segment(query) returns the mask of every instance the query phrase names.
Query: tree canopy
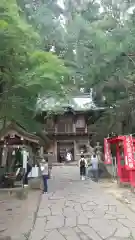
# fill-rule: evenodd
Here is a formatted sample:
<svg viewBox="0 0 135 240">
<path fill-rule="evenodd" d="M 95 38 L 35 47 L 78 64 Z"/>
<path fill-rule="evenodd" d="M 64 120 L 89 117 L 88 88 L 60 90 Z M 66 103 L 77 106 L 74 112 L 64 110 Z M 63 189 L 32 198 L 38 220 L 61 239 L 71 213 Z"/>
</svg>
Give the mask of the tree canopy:
<svg viewBox="0 0 135 240">
<path fill-rule="evenodd" d="M 27 22 L 23 14 L 20 14 L 20 9 L 15 0 L 5 1 L 7 0 L 2 0 L 0 3 L 0 37 L 1 41 L 0 48 L 0 118 L 5 120 L 9 121 L 13 119 L 29 127 L 34 125 L 35 126 L 33 118 L 34 117 L 35 107 L 38 95 L 44 91 L 44 94 L 49 95 L 54 94 L 58 96 L 63 94 L 63 90 L 62 86 L 68 84 L 68 71 L 64 65 L 64 62 L 55 55 L 50 52 L 43 51 L 42 46 L 42 40 L 38 33 L 34 29 L 34 27 Z"/>
<path fill-rule="evenodd" d="M 31 0 L 9 0 L 11 1 L 2 0 L 0 4 L 0 12 L 1 16 L 0 24 L 1 44 L 0 48 L 1 90 L 1 117 L 21 119 L 29 115 L 33 117 L 36 100 L 39 94 L 56 95 L 59 97 L 61 94 L 65 95 L 67 90 L 71 89 L 77 91 L 82 87 L 87 94 L 92 87 L 93 91 L 93 98 L 97 105 L 105 107 L 104 113 L 99 120 L 90 126 L 93 129 L 102 137 L 111 131 L 115 131 L 119 134 L 135 132 L 134 115 L 135 58 L 135 5 L 133 0 L 128 1 L 120 0 L 115 1 L 107 0 L 98 1 L 94 0 L 63 0 L 61 5 L 55 0 L 52 1 L 42 0 L 35 1 Z"/>
</svg>

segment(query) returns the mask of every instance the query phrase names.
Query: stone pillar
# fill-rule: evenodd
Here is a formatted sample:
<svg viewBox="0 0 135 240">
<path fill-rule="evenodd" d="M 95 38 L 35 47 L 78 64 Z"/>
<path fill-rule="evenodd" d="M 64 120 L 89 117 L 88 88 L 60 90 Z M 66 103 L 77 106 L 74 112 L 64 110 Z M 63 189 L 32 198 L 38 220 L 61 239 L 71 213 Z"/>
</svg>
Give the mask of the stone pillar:
<svg viewBox="0 0 135 240">
<path fill-rule="evenodd" d="M 77 124 L 73 123 L 73 133 L 76 133 L 76 125 Z"/>
<path fill-rule="evenodd" d="M 85 133 L 89 132 L 88 131 L 88 127 L 86 123 L 85 129 Z"/>
<path fill-rule="evenodd" d="M 26 149 L 24 148 L 22 152 L 23 158 L 23 168 L 25 171 L 26 173 L 27 169 L 27 160 L 28 154 Z"/>
<path fill-rule="evenodd" d="M 102 150 L 101 152 L 102 147 L 98 141 L 96 147 L 95 145 L 95 150 L 98 158 L 100 163 L 102 160 Z"/>
<path fill-rule="evenodd" d="M 52 161 L 56 163 L 57 161 L 57 141 L 55 141 L 54 144 L 54 150 L 53 155 L 54 153 L 53 160 Z"/>
<path fill-rule="evenodd" d="M 59 124 L 55 123 L 55 135 L 58 131 L 58 125 Z"/>
<path fill-rule="evenodd" d="M 76 159 L 74 160 L 79 161 L 80 156 L 79 153 L 78 145 L 78 141 L 76 139 L 75 144 L 75 155 Z"/>
<path fill-rule="evenodd" d="M 74 160 L 76 161 L 77 160 L 77 156 L 75 155 L 77 155 L 76 142 L 75 140 L 74 143 Z"/>
<path fill-rule="evenodd" d="M 7 147 L 3 147 L 2 154 L 2 164 L 1 162 L 2 167 L 5 167 L 6 165 L 7 160 L 8 148 Z"/>
<path fill-rule="evenodd" d="M 9 147 L 7 153 L 7 162 L 6 160 L 7 164 L 7 167 L 9 171 L 11 171 L 12 157 L 12 148 Z"/>
<path fill-rule="evenodd" d="M 41 147 L 40 148 L 40 157 L 43 158 L 44 156 L 44 150 L 43 146 Z"/>
</svg>

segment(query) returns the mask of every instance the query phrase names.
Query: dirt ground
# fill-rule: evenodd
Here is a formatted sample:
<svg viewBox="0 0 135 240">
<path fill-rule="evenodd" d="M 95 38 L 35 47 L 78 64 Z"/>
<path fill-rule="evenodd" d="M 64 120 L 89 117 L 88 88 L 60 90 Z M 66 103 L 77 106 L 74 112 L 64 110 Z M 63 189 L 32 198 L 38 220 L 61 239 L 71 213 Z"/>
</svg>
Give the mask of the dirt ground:
<svg viewBox="0 0 135 240">
<path fill-rule="evenodd" d="M 0 193 L 0 237 L 3 236 L 11 236 L 13 240 L 21 240 L 26 239 L 33 224 L 35 213 L 39 204 L 41 191 L 35 190 L 29 190 L 28 197 L 26 200 L 19 200 L 14 197 L 15 196 L 10 196 L 6 193 Z"/>
<path fill-rule="evenodd" d="M 119 187 L 117 183 L 118 182 L 114 180 L 110 180 L 106 179 L 107 180 L 102 180 L 98 183 L 105 189 L 105 191 L 111 194 L 117 198 L 115 199 L 117 199 L 122 202 L 122 203 L 127 205 L 131 210 L 135 212 L 135 194 L 134 192 L 133 194 L 128 186 Z"/>
</svg>

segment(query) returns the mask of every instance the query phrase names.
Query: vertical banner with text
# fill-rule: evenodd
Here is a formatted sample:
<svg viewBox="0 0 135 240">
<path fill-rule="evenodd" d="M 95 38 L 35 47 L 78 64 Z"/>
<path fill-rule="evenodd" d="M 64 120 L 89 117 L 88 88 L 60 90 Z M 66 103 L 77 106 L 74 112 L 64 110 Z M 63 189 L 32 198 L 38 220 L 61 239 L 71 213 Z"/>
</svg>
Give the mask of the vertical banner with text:
<svg viewBox="0 0 135 240">
<path fill-rule="evenodd" d="M 105 164 L 112 164 L 111 152 L 110 147 L 110 143 L 108 143 L 108 139 L 106 137 L 104 140 L 104 152 L 105 160 Z"/>
<path fill-rule="evenodd" d="M 125 136 L 124 141 L 124 147 L 125 161 L 125 165 L 128 170 L 135 169 L 134 153 L 134 149 L 132 136 Z"/>
</svg>

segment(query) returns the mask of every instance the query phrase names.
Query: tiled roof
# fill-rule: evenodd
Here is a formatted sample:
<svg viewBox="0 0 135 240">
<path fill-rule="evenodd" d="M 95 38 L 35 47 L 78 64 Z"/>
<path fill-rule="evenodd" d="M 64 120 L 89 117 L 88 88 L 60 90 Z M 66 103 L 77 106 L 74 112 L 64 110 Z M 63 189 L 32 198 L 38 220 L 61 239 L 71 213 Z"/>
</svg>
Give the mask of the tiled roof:
<svg viewBox="0 0 135 240">
<path fill-rule="evenodd" d="M 72 97 L 68 99 L 60 99 L 58 100 L 52 97 L 48 98 L 39 98 L 37 104 L 37 110 L 44 111 L 53 111 L 62 110 L 62 109 L 70 107 L 71 108 L 75 111 L 81 111 L 94 110 L 103 109 L 103 108 L 96 106 L 96 105 L 93 100 L 91 96 L 91 95 L 86 94 L 88 95 L 83 94 L 85 95 L 75 96 L 77 97 Z"/>
</svg>

